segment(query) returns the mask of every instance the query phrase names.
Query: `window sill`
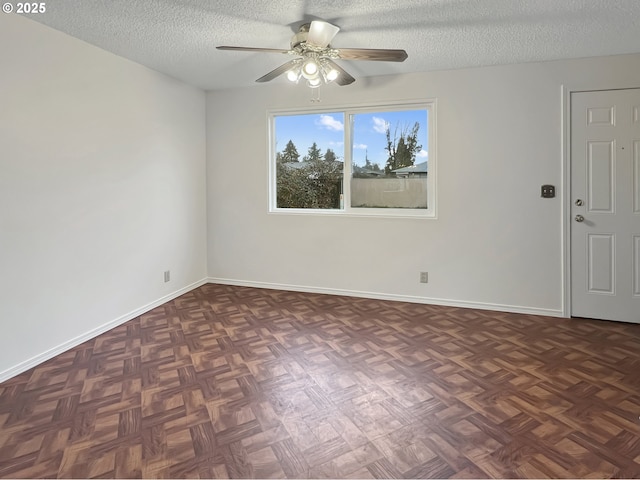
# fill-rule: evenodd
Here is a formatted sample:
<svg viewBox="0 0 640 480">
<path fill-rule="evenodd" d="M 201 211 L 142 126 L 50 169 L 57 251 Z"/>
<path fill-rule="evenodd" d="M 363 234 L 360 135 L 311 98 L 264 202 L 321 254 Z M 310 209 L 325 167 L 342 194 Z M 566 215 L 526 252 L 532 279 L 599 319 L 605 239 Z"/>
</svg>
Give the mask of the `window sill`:
<svg viewBox="0 0 640 480">
<path fill-rule="evenodd" d="M 366 209 L 366 211 L 359 211 L 356 209 L 345 210 L 337 209 L 301 209 L 288 208 L 284 209 L 272 209 L 267 213 L 277 215 L 295 215 L 318 216 L 353 217 L 386 218 L 401 218 L 424 219 L 433 220 L 437 219 L 437 213 L 428 209 L 423 211 L 415 210 L 403 211 L 396 209 Z"/>
</svg>

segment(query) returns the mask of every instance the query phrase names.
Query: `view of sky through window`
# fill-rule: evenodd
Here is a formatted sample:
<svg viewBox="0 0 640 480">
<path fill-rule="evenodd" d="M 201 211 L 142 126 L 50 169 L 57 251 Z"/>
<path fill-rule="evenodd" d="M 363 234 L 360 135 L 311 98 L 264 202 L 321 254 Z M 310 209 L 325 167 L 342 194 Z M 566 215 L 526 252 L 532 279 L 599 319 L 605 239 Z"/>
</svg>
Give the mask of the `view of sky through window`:
<svg viewBox="0 0 640 480">
<path fill-rule="evenodd" d="M 415 110 L 387 111 L 379 113 L 358 113 L 354 115 L 355 119 L 353 134 L 353 164 L 360 166 L 365 166 L 365 157 L 372 164 L 377 164 L 383 170 L 388 158 L 386 132 L 388 125 L 392 140 L 397 126 L 398 137 L 404 129 L 410 130 L 417 121 L 420 126 L 418 136 L 422 148 L 416 157 L 416 164 L 426 161 L 428 157 L 428 137 L 427 120 L 428 110 Z M 295 144 L 301 160 L 307 153 L 314 141 L 323 153 L 329 148 L 335 153 L 338 160 L 344 160 L 344 124 L 348 117 L 340 112 L 294 115 L 283 115 L 275 117 L 276 151 L 282 151 L 290 140 Z"/>
<path fill-rule="evenodd" d="M 314 141 L 323 153 L 329 148 L 335 153 L 338 160 L 344 161 L 344 113 L 320 113 L 318 114 L 288 115 L 276 116 L 275 121 L 276 143 L 276 151 L 281 151 L 291 139 L 300 155 L 300 161 L 307 153 Z"/>
</svg>

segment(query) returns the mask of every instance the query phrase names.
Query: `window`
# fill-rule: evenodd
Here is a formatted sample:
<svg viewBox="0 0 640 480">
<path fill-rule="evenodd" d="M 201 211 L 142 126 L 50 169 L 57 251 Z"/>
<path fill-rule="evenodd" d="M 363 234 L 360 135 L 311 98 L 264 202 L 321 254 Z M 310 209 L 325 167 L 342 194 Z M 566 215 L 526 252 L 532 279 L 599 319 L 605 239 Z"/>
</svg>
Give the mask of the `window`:
<svg viewBox="0 0 640 480">
<path fill-rule="evenodd" d="M 435 217 L 435 102 L 389 107 L 371 107 L 329 111 L 275 112 L 270 114 L 271 127 L 270 212 L 412 216 Z"/>
</svg>

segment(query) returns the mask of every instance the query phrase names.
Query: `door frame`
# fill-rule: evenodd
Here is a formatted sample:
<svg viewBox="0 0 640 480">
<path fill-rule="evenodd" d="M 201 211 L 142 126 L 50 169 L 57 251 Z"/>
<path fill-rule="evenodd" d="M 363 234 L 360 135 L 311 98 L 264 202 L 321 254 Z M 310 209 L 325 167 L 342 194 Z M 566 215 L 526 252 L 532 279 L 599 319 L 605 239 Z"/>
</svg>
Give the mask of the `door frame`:
<svg viewBox="0 0 640 480">
<path fill-rule="evenodd" d="M 570 319 L 572 310 L 571 287 L 571 212 L 572 208 L 571 177 L 571 93 L 635 89 L 640 89 L 640 84 L 620 84 L 614 85 L 598 83 L 594 85 L 561 85 L 561 100 L 562 106 L 561 117 L 562 133 L 561 131 L 562 161 L 561 181 L 562 223 L 561 229 L 562 247 L 561 257 L 562 261 L 562 277 L 561 281 L 562 289 L 562 316 Z"/>
</svg>

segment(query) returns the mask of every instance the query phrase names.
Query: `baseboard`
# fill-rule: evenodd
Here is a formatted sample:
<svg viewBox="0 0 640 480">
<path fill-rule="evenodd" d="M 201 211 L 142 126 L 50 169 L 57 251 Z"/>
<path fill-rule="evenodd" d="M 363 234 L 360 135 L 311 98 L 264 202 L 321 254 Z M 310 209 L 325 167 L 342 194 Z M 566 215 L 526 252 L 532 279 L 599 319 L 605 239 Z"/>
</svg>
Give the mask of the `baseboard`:
<svg viewBox="0 0 640 480">
<path fill-rule="evenodd" d="M 564 317 L 562 310 L 547 309 L 500 304 L 474 302 L 446 299 L 361 291 L 272 283 L 208 277 L 173 292 L 94 329 L 5 370 L 0 373 L 0 383 L 5 381 L 66 351 L 111 329 L 137 317 L 163 304 L 207 283 L 221 284 L 280 290 L 284 290 L 323 294 L 327 294 L 385 300 L 468 308 L 557 317 Z"/>
<path fill-rule="evenodd" d="M 564 317 L 562 309 L 548 309 L 501 304 L 496 304 L 447 299 L 403 295 L 327 288 L 251 281 L 222 278 L 208 277 L 208 283 L 242 286 L 260 288 L 295 291 L 311 293 L 327 294 L 384 300 L 399 301 L 426 304 L 499 311 L 504 312 L 559 317 Z"/>
<path fill-rule="evenodd" d="M 137 317 L 163 304 L 205 284 L 210 282 L 205 278 L 173 292 L 126 314 L 107 323 L 59 345 L 5 370 L 0 372 L 0 383 L 5 381 L 66 351 L 111 329 Z"/>
</svg>

